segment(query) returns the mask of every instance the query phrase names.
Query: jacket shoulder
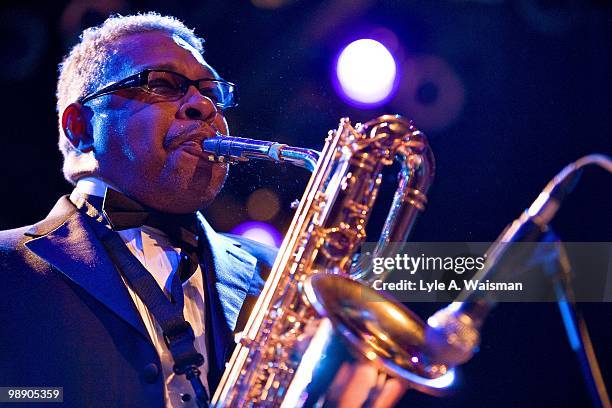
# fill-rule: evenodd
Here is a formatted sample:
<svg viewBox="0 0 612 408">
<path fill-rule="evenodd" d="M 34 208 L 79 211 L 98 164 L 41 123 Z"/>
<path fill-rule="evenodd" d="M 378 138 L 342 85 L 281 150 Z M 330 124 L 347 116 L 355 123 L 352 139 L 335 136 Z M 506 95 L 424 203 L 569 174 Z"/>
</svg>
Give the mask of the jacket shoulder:
<svg viewBox="0 0 612 408">
<path fill-rule="evenodd" d="M 4 277 L 11 276 L 16 278 L 27 272 L 32 270 L 42 272 L 48 270 L 48 265 L 24 245 L 33 238 L 26 233 L 31 230 L 32 226 L 27 226 L 10 230 L 0 231 L 0 272 Z"/>
<path fill-rule="evenodd" d="M 32 228 L 31 226 L 27 226 L 8 230 L 0 231 L 0 252 L 4 253 L 13 251 L 22 247 L 24 242 L 30 239 L 24 234 Z"/>
</svg>

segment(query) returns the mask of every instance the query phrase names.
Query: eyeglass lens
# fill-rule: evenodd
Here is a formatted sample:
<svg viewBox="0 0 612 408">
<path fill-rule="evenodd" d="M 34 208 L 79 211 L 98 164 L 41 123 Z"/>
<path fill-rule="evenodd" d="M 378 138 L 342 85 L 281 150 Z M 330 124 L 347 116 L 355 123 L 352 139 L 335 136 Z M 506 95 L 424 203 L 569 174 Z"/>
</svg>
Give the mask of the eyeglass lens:
<svg viewBox="0 0 612 408">
<path fill-rule="evenodd" d="M 178 98 L 183 96 L 187 90 L 189 84 L 187 80 L 181 76 L 170 72 L 154 71 L 150 71 L 147 80 L 147 86 L 148 90 L 158 95 L 170 98 Z M 201 94 L 211 99 L 216 104 L 223 107 L 228 107 L 231 103 L 231 92 L 233 91 L 231 85 L 222 82 L 206 81 L 199 81 L 198 88 Z"/>
</svg>

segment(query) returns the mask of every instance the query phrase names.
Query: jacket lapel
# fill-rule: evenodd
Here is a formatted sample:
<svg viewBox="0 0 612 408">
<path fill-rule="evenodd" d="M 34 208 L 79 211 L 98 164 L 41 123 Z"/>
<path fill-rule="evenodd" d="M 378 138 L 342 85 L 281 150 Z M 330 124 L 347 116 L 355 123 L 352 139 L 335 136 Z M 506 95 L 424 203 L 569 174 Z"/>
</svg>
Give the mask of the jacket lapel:
<svg viewBox="0 0 612 408">
<path fill-rule="evenodd" d="M 60 199 L 46 219 L 33 226 L 26 234 L 35 238 L 25 243 L 26 247 L 57 269 L 68 278 L 98 300 L 118 316 L 130 324 L 149 341 L 149 336 L 134 306 L 131 298 L 124 284 L 103 247 L 88 223 L 87 216 L 80 213 L 65 195 Z"/>
<path fill-rule="evenodd" d="M 239 243 L 215 232 L 199 212 L 198 217 L 203 228 L 208 242 L 204 249 L 204 260 L 209 256 L 211 268 L 207 268 L 206 281 L 211 314 L 214 346 L 217 367 L 223 368 L 227 354 L 233 347 L 234 343 L 233 336 L 238 316 L 247 294 L 256 268 L 257 258 L 240 248 Z"/>
<path fill-rule="evenodd" d="M 252 255 L 241 248 L 239 243 L 225 236 L 216 233 L 199 212 L 198 217 L 203 227 L 208 243 L 214 269 L 214 286 L 219 297 L 223 315 L 230 330 L 234 331 L 240 310 L 247 294 L 256 268 L 257 259 Z"/>
</svg>

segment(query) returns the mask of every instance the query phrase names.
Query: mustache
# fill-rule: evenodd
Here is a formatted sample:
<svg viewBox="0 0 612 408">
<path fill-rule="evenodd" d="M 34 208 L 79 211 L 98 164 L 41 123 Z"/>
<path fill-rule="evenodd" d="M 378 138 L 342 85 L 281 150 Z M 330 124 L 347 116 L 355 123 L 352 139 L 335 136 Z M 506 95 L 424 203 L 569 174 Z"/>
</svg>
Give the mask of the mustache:
<svg viewBox="0 0 612 408">
<path fill-rule="evenodd" d="M 187 141 L 193 140 L 200 143 L 205 139 L 223 134 L 212 124 L 208 123 L 193 123 L 180 128 L 181 129 L 176 132 L 171 133 L 167 135 L 162 144 L 165 149 L 173 145 L 178 145 Z"/>
</svg>

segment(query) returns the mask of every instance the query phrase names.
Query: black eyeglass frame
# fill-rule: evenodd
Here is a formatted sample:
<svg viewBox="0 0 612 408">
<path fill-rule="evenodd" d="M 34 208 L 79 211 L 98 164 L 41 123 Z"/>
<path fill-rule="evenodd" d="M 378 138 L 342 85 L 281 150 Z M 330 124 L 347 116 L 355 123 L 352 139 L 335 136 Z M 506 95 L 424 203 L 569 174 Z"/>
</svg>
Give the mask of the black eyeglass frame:
<svg viewBox="0 0 612 408">
<path fill-rule="evenodd" d="M 187 92 L 189 87 L 193 85 L 200 91 L 199 84 L 203 81 L 215 84 L 222 84 L 227 86 L 232 95 L 232 103 L 226 106 L 220 102 L 215 102 L 216 106 L 222 109 L 225 109 L 237 106 L 236 87 L 234 83 L 220 79 L 202 78 L 203 79 L 192 80 L 183 75 L 170 70 L 158 69 L 147 69 L 135 74 L 127 77 L 82 97 L 78 99 L 78 103 L 83 104 L 95 98 L 115 92 L 123 89 L 138 88 L 142 88 L 146 91 L 155 95 L 163 96 L 147 89 L 148 77 L 151 72 L 163 72 L 172 74 L 181 78 L 185 81 L 180 89 L 183 97 Z"/>
</svg>

